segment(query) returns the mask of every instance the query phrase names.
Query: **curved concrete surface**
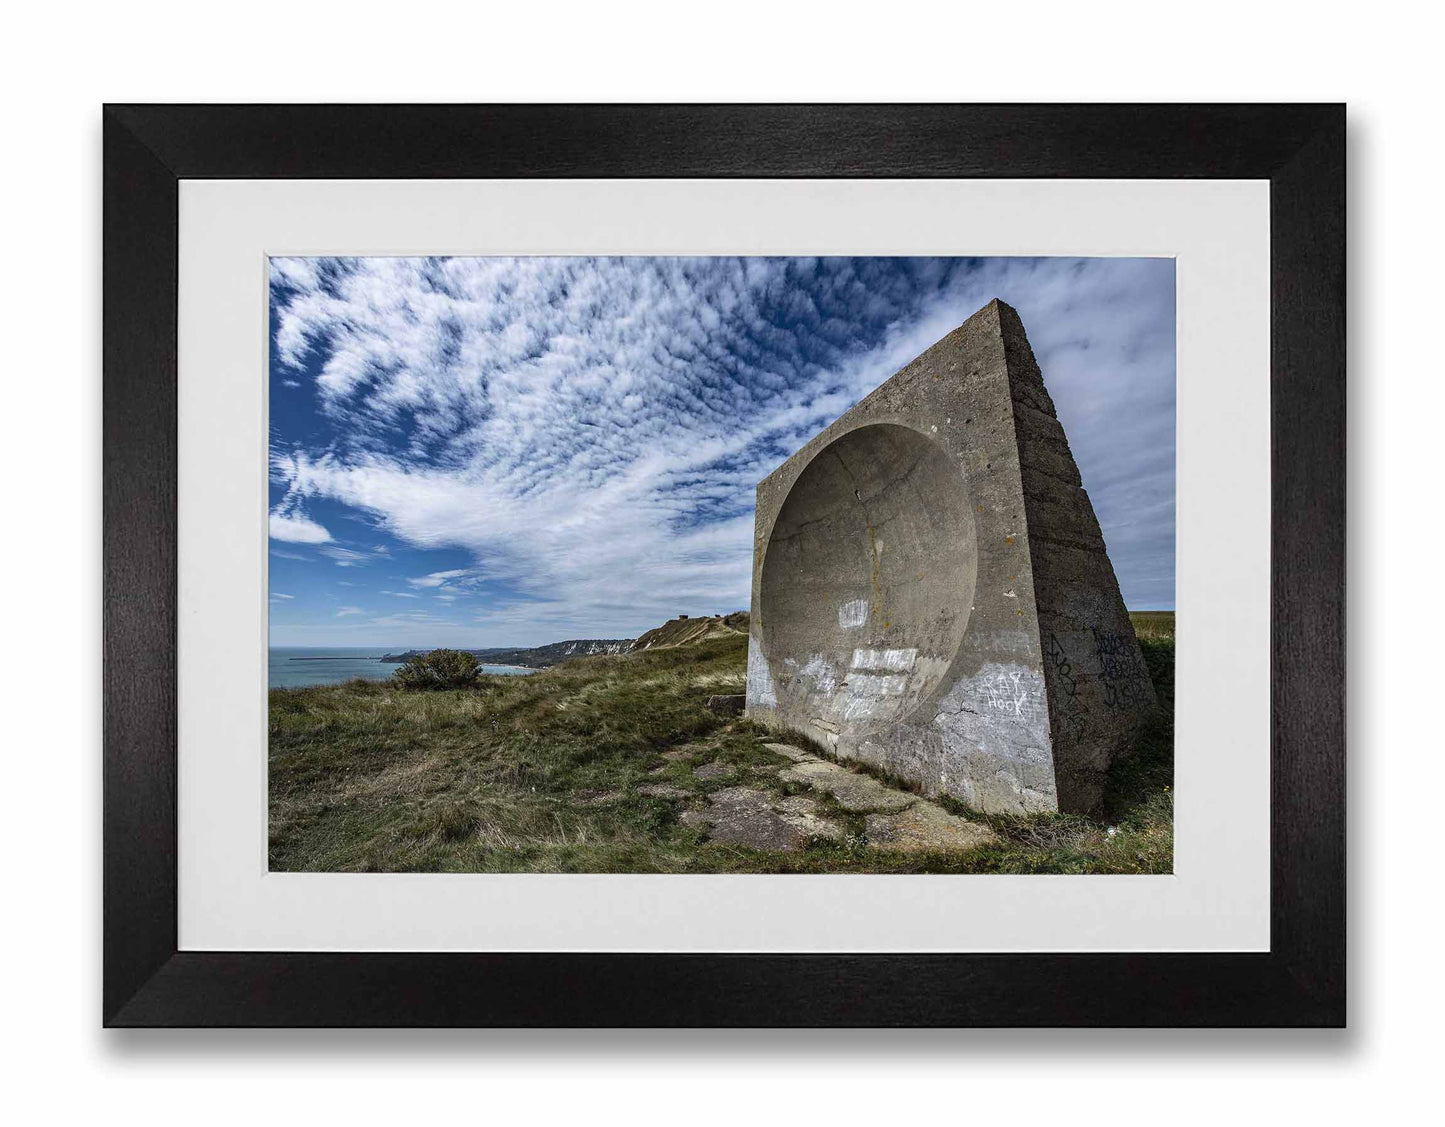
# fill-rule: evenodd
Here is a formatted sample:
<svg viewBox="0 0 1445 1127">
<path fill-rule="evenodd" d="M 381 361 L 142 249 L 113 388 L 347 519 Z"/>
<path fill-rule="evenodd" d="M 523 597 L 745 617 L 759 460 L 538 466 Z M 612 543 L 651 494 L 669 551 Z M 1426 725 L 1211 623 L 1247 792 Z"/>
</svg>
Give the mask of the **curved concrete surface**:
<svg viewBox="0 0 1445 1127">
<path fill-rule="evenodd" d="M 944 449 L 929 437 L 903 425 L 875 424 L 849 431 L 818 452 L 795 481 L 781 507 L 762 562 L 760 633 L 780 707 L 826 733 L 856 735 L 907 716 L 938 687 L 966 634 L 977 571 L 977 546 L 966 480 Z"/>
<path fill-rule="evenodd" d="M 1155 695 L 1108 557 L 1101 531 L 1017 312 L 996 299 L 871 392 L 758 484 L 746 712 L 760 725 L 801 731 L 839 756 L 877 764 L 935 794 L 947 794 L 986 812 L 1088 811 L 1102 799 L 1110 764 L 1130 751 L 1155 708 Z"/>
</svg>

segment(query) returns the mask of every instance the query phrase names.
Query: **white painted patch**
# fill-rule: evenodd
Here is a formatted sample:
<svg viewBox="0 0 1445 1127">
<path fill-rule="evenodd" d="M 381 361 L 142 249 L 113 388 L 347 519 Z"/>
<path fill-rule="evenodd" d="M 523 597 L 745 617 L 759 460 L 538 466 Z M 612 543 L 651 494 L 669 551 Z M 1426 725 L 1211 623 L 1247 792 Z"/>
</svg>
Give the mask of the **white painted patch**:
<svg viewBox="0 0 1445 1127">
<path fill-rule="evenodd" d="M 811 656 L 807 662 L 800 671 L 799 676 L 812 678 L 815 684 L 814 691 L 826 695 L 831 695 L 836 689 L 836 668 L 819 653 Z"/>
<path fill-rule="evenodd" d="M 907 674 L 875 674 L 860 672 L 856 675 L 850 675 L 849 686 L 855 696 L 874 699 L 903 695 L 909 679 Z"/>
<path fill-rule="evenodd" d="M 911 668 L 916 650 L 880 651 L 855 650 L 855 667 L 848 673 L 842 705 L 842 717 L 846 721 L 896 712 L 896 706 L 888 704 L 889 700 L 902 697 L 906 691 L 910 680 L 909 672 L 888 672 L 888 668 Z M 859 667 L 857 661 L 859 655 L 873 655 L 864 660 L 876 660 L 876 665 Z M 898 663 L 889 667 L 885 662 Z M 887 657 L 891 654 L 905 656 Z"/>
<path fill-rule="evenodd" d="M 1016 592 L 1011 589 L 1003 592 L 1004 597 L 1011 598 L 1017 598 Z"/>
<path fill-rule="evenodd" d="M 916 663 L 917 655 L 917 648 L 880 649 L 880 650 L 859 648 L 854 650 L 852 661 L 852 668 L 858 670 L 911 671 Z"/>
<path fill-rule="evenodd" d="M 746 701 L 749 706 L 756 705 L 775 707 L 777 703 L 776 695 L 766 659 L 756 639 L 750 636 L 749 643 L 746 689 Z"/>
<path fill-rule="evenodd" d="M 838 611 L 838 623 L 840 628 L 849 629 L 863 626 L 867 622 L 869 607 L 868 601 L 864 599 L 858 599 L 842 604 Z"/>
</svg>

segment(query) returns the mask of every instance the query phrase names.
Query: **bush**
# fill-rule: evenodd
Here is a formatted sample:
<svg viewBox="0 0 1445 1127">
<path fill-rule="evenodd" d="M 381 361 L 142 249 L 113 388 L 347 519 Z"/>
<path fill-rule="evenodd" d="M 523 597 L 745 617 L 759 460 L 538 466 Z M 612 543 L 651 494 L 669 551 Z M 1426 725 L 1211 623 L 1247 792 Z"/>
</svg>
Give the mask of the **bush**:
<svg viewBox="0 0 1445 1127">
<path fill-rule="evenodd" d="M 462 688 L 472 685 L 478 677 L 481 665 L 474 654 L 453 649 L 437 649 L 412 658 L 400 666 L 393 675 L 394 679 L 404 687 L 411 689 L 437 689 Z"/>
</svg>

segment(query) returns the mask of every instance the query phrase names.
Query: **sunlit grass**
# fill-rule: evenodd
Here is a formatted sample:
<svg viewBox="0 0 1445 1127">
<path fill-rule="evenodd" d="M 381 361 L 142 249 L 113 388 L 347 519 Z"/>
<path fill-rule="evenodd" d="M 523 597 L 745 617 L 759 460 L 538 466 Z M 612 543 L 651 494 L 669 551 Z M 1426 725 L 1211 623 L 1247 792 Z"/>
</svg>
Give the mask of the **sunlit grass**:
<svg viewBox="0 0 1445 1127">
<path fill-rule="evenodd" d="M 780 762 L 760 745 L 776 737 L 743 720 L 722 721 L 704 707 L 708 696 L 743 690 L 747 638 L 737 635 L 686 648 L 577 659 L 527 677 L 483 676 L 474 688 L 416 692 L 385 682 L 354 681 L 334 686 L 270 691 L 270 862 L 272 870 L 428 872 L 883 872 L 1106 873 L 1169 872 L 1172 866 L 1173 616 L 1136 616 L 1136 629 L 1166 714 L 1132 757 L 1116 766 L 1100 816 L 1056 815 L 987 818 L 1004 842 L 963 853 L 894 855 L 867 848 L 853 819 L 831 810 L 850 831 L 841 843 L 817 843 L 796 854 L 766 853 L 706 842 L 677 820 L 681 808 L 728 784 L 778 785 L 766 769 Z M 734 768 L 728 781 L 699 781 L 691 769 L 717 760 Z M 695 796 L 682 802 L 641 794 L 638 787 L 667 783 Z"/>
</svg>

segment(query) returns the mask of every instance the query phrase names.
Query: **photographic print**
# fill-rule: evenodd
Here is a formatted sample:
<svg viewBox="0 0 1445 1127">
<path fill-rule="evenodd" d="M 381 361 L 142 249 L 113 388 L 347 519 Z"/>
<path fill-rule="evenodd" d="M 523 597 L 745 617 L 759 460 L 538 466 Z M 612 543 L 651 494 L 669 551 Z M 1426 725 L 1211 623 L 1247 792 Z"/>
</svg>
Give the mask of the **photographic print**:
<svg viewBox="0 0 1445 1127">
<path fill-rule="evenodd" d="M 1175 273 L 1169 258 L 276 257 L 269 269 L 269 869 L 290 872 L 856 873 L 1104 874 L 1172 872 L 1175 477 Z"/>
</svg>

